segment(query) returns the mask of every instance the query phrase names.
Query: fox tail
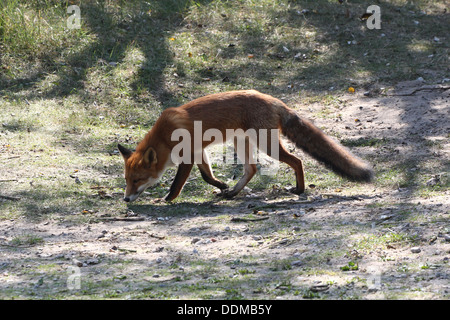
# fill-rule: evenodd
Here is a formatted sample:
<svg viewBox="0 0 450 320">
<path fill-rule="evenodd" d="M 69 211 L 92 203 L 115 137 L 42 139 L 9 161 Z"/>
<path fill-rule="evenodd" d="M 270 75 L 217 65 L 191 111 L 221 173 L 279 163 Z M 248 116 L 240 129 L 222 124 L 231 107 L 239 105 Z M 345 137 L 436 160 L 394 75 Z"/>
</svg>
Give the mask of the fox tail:
<svg viewBox="0 0 450 320">
<path fill-rule="evenodd" d="M 282 116 L 281 123 L 281 132 L 298 147 L 329 168 L 338 174 L 353 181 L 370 182 L 374 176 L 374 171 L 368 164 L 351 153 L 344 147 L 328 136 L 311 122 L 299 116 L 290 109 L 286 109 Z"/>
</svg>

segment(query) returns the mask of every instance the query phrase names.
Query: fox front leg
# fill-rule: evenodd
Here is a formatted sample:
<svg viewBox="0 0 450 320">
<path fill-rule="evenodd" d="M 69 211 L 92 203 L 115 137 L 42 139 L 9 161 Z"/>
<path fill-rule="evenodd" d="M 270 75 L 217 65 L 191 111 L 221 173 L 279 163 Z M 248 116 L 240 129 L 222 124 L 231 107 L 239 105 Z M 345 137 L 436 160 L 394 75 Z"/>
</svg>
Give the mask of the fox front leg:
<svg viewBox="0 0 450 320">
<path fill-rule="evenodd" d="M 165 196 L 164 200 L 169 202 L 175 199 L 180 193 L 192 169 L 193 165 L 194 164 L 185 164 L 183 163 L 179 165 L 177 173 L 173 182 L 170 188 L 169 194 Z"/>
</svg>

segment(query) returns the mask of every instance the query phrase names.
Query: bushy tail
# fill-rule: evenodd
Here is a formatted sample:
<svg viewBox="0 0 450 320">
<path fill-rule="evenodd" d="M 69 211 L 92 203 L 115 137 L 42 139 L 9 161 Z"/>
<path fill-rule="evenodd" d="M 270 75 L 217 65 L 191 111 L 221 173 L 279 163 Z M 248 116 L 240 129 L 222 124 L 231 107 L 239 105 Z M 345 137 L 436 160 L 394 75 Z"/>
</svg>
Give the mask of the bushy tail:
<svg viewBox="0 0 450 320">
<path fill-rule="evenodd" d="M 296 113 L 288 108 L 282 117 L 281 130 L 283 134 L 297 146 L 335 172 L 340 175 L 354 181 L 370 182 L 373 178 L 374 174 L 372 167 L 352 154 L 345 148 L 324 133 L 311 122 L 298 116 Z"/>
</svg>

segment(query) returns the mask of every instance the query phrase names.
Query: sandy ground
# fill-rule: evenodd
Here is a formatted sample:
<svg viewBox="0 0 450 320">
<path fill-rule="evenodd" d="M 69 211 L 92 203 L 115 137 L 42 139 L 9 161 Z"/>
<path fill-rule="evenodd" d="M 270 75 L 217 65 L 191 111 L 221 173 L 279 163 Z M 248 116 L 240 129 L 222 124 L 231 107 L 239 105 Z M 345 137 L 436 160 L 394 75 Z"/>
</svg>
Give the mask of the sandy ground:
<svg viewBox="0 0 450 320">
<path fill-rule="evenodd" d="M 5 220 L 0 225 L 0 296 L 7 298 L 151 298 L 220 299 L 227 298 L 254 299 L 447 299 L 450 295 L 450 273 L 448 261 L 450 257 L 449 190 L 422 197 L 414 192 L 417 187 L 414 183 L 405 187 L 385 188 L 364 185 L 357 193 L 335 192 L 328 194 L 312 191 L 307 199 L 277 189 L 244 193 L 232 202 L 221 200 L 201 205 L 174 205 L 181 210 L 179 214 L 163 205 L 132 206 L 137 221 L 106 221 L 93 214 L 92 223 L 68 224 L 52 220 L 36 223 L 18 220 Z M 380 94 L 376 91 L 343 96 L 335 113 L 340 115 L 314 119 L 317 125 L 346 138 L 369 137 L 387 141 L 383 146 L 359 148 L 361 156 L 369 161 L 377 157 L 392 157 L 392 165 L 405 164 L 417 183 L 434 183 L 432 179 L 448 174 L 441 165 L 449 162 L 450 92 L 448 83 L 428 85 L 420 81 L 411 81 Z M 22 234 L 34 234 L 44 241 L 28 246 L 11 244 L 11 239 Z M 375 242 L 391 235 L 408 235 L 399 241 Z M 323 106 L 314 104 L 300 110 L 302 114 L 320 110 Z M 431 166 L 433 174 L 422 176 L 422 170 Z M 120 202 L 121 195 L 113 195 Z M 245 218 L 237 222 L 232 218 Z M 375 170 L 382 169 L 375 163 Z"/>
</svg>

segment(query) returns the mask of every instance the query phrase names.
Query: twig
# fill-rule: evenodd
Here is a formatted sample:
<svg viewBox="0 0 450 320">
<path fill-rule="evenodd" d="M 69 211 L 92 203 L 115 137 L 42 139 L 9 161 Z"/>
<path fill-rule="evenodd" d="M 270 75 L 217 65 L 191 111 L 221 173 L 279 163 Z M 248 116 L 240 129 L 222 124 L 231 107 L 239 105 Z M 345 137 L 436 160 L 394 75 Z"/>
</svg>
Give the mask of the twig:
<svg viewBox="0 0 450 320">
<path fill-rule="evenodd" d="M 155 238 L 160 240 L 165 239 L 165 236 L 161 236 L 154 233 L 151 233 L 147 232 L 150 236 L 151 237 Z"/>
<path fill-rule="evenodd" d="M 17 156 L 13 156 L 2 159 L 3 160 L 8 160 L 13 159 L 20 158 L 20 157 L 18 154 Z"/>
<path fill-rule="evenodd" d="M 231 218 L 231 221 L 234 222 L 248 222 L 257 221 L 266 220 L 270 218 L 267 216 L 263 216 L 265 217 L 248 218 L 236 217 Z"/>
<path fill-rule="evenodd" d="M 316 201 L 315 199 L 310 199 L 308 200 L 301 200 L 293 202 L 296 204 L 307 204 L 312 203 Z"/>
<path fill-rule="evenodd" d="M 444 91 L 450 89 L 450 86 L 444 86 L 442 87 L 424 87 L 416 89 L 409 93 L 397 94 L 386 94 L 386 96 L 411 96 L 415 94 L 416 92 L 426 90 L 442 90 Z"/>
<path fill-rule="evenodd" d="M 9 196 L 4 195 L 0 195 L 0 198 L 3 199 L 14 201 L 17 201 L 21 199 L 21 198 Z"/>
<path fill-rule="evenodd" d="M 328 193 L 324 193 L 320 195 L 323 197 L 332 198 L 346 199 L 357 200 L 361 200 L 361 198 L 357 196 L 349 196 L 336 194 Z"/>
<path fill-rule="evenodd" d="M 98 219 L 106 221 L 128 221 L 132 222 L 139 221 L 143 221 L 146 219 L 143 217 L 99 217 Z"/>
<path fill-rule="evenodd" d="M 4 243 L 0 243 L 0 246 L 2 246 L 14 248 L 29 248 L 35 246 L 35 244 L 25 245 L 21 244 L 15 245 Z"/>
<path fill-rule="evenodd" d="M 118 251 L 125 252 L 136 253 L 137 251 L 138 250 L 131 249 L 117 248 Z"/>
<path fill-rule="evenodd" d="M 0 182 L 16 182 L 19 180 L 15 179 L 0 179 Z"/>
<path fill-rule="evenodd" d="M 269 248 L 273 248 L 279 245 L 289 246 L 290 245 L 294 243 L 295 239 L 291 238 L 292 239 L 287 238 L 283 238 L 283 239 L 276 241 L 272 243 L 270 243 L 259 248 L 259 250 L 261 250 Z"/>
</svg>

